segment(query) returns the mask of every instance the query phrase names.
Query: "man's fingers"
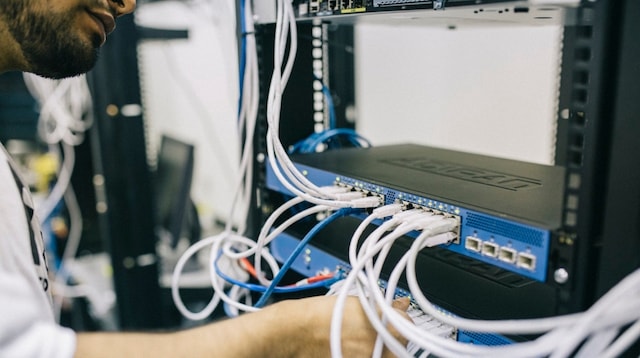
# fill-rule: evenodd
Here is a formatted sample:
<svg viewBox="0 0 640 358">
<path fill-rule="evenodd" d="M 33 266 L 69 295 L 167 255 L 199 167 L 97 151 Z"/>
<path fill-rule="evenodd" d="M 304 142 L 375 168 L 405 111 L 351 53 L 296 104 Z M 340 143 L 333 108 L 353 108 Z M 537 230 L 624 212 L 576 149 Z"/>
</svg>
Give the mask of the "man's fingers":
<svg viewBox="0 0 640 358">
<path fill-rule="evenodd" d="M 392 307 L 399 310 L 404 311 L 406 311 L 409 307 L 410 303 L 410 299 L 407 297 L 402 297 L 395 299 L 392 303 Z"/>
</svg>

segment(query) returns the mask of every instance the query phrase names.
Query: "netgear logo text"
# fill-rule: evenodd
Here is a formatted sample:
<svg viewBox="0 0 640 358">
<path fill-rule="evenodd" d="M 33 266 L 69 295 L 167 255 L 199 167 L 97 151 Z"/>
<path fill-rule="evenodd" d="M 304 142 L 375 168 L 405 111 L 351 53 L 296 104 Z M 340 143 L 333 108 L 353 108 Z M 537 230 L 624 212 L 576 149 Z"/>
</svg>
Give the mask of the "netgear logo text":
<svg viewBox="0 0 640 358">
<path fill-rule="evenodd" d="M 516 176 L 458 164 L 454 163 L 422 158 L 404 158 L 400 159 L 390 159 L 381 161 L 394 165 L 450 177 L 482 184 L 488 185 L 514 191 L 527 190 L 541 187 L 542 183 L 538 180 L 530 178 Z"/>
</svg>

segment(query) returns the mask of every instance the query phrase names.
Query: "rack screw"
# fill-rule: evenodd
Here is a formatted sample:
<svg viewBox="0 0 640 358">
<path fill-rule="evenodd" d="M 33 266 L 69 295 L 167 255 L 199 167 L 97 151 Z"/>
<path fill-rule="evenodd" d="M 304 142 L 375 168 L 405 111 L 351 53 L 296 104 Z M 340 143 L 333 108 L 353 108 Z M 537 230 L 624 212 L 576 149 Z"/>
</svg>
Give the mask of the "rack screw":
<svg viewBox="0 0 640 358">
<path fill-rule="evenodd" d="M 562 268 L 558 268 L 554 273 L 554 280 L 559 284 L 563 284 L 567 282 L 569 278 L 569 274 L 566 269 Z"/>
</svg>

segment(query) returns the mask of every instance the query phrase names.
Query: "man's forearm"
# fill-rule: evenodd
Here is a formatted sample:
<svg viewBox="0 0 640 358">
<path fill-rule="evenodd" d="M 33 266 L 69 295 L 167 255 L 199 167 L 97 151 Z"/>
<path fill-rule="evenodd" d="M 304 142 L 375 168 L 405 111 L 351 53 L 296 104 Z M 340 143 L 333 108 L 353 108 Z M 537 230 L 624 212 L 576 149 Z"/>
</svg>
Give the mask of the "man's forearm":
<svg viewBox="0 0 640 358">
<path fill-rule="evenodd" d="M 129 333 L 125 332 L 107 333 L 78 333 L 76 357 L 90 358 L 109 357 L 136 357 L 147 356 L 160 358 L 165 357 L 258 357 L 267 355 L 282 357 L 291 356 L 293 352 L 289 351 L 294 345 L 282 344 L 283 339 L 289 341 L 295 334 L 295 328 L 287 325 L 278 325 L 278 316 L 282 317 L 277 304 L 262 311 L 243 315 L 237 318 L 222 321 L 200 327 L 172 333 Z"/>
<path fill-rule="evenodd" d="M 269 306 L 260 311 L 196 328 L 174 333 L 147 334 L 143 333 L 95 333 L 79 334 L 76 356 L 86 358 L 115 357 L 152 357 L 157 358 L 172 357 L 214 357 L 218 358 L 269 357 L 285 358 L 289 357 L 322 358 L 330 356 L 330 337 L 331 315 L 335 304 L 336 296 L 317 296 L 304 299 L 283 301 Z M 371 357 L 377 333 L 370 324 L 357 298 L 349 297 L 345 304 L 341 341 L 342 350 L 345 357 Z M 409 299 L 405 298 L 394 302 L 394 307 L 408 319 L 406 312 L 409 305 Z M 383 356 L 392 356 L 387 350 Z M 406 344 L 406 340 L 396 335 Z"/>
</svg>

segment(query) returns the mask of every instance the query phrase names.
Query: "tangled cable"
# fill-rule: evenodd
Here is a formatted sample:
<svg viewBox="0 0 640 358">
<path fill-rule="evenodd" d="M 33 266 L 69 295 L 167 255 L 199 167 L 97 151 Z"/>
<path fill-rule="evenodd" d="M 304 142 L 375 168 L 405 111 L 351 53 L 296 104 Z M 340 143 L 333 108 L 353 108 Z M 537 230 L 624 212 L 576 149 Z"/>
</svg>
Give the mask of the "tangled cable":
<svg viewBox="0 0 640 358">
<path fill-rule="evenodd" d="M 415 263 L 419 252 L 432 246 L 445 243 L 452 238 L 446 235 L 455 224 L 442 217 L 434 219 L 433 215 L 416 212 L 402 212 L 393 216 L 382 224 L 367 237 L 358 252 L 355 248 L 365 226 L 384 215 L 391 215 L 398 207 L 382 207 L 362 222 L 352 237 L 349 254 L 351 270 L 343 283 L 330 294 L 338 294 L 332 322 L 331 343 L 333 357 L 341 357 L 340 344 L 340 328 L 345 299 L 355 289 L 363 307 L 380 336 L 373 355 L 377 357 L 381 355 L 383 344 L 399 357 L 411 356 L 406 347 L 400 344 L 388 331 L 387 324 L 391 325 L 404 337 L 426 351 L 442 357 L 558 357 L 581 356 L 616 357 L 640 337 L 640 270 L 629 275 L 585 312 L 548 318 L 515 320 L 473 320 L 446 314 L 426 298 L 419 287 Z M 462 343 L 423 331 L 392 308 L 392 303 L 401 274 L 405 273 L 412 298 L 419 309 L 444 323 L 463 330 L 496 334 L 541 334 L 538 339 L 504 346 L 485 346 Z M 414 229 L 421 231 L 409 249 L 395 265 L 388 279 L 384 294 L 380 289 L 381 268 L 390 247 L 398 237 Z M 383 313 L 381 318 L 378 309 Z"/>
</svg>

